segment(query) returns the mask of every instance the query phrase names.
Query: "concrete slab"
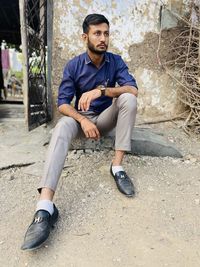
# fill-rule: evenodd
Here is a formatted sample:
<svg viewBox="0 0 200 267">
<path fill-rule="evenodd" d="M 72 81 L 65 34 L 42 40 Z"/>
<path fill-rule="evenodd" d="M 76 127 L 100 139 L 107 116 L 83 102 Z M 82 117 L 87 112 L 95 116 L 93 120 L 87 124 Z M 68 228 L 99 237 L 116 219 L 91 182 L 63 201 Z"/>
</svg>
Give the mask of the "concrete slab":
<svg viewBox="0 0 200 267">
<path fill-rule="evenodd" d="M 171 141 L 170 143 L 167 138 L 163 134 L 159 134 L 154 132 L 150 129 L 140 128 L 135 128 L 133 135 L 132 142 L 132 154 L 153 156 L 164 157 L 168 156 L 171 157 L 180 158 L 183 156 L 182 155 Z"/>
<path fill-rule="evenodd" d="M 131 153 L 135 155 L 144 155 L 149 156 L 166 157 L 166 156 L 179 158 L 183 156 L 178 150 L 173 143 L 168 141 L 167 137 L 160 133 L 156 133 L 152 130 L 148 128 L 135 128 L 133 132 L 131 144 Z M 71 149 L 91 149 L 95 150 L 112 149 L 114 148 L 114 131 L 106 137 L 101 138 L 100 141 L 95 141 L 84 139 L 75 140 L 72 144 Z"/>
<path fill-rule="evenodd" d="M 20 122 L 17 123 L 13 122 L 1 123 L 0 138 L 1 138 L 0 147 L 0 169 L 11 166 L 16 165 L 42 162 L 45 158 L 46 146 L 43 145 L 50 141 L 49 129 L 42 126 L 30 132 L 25 129 L 24 123 Z M 154 132 L 150 129 L 139 128 L 135 128 L 133 133 L 132 140 L 131 154 L 163 157 L 167 156 L 172 157 L 182 157 L 181 153 L 178 150 L 173 143 L 169 142 L 166 137 Z M 84 138 L 75 140 L 72 144 L 71 149 L 76 150 L 83 150 L 90 149 L 95 150 L 114 149 L 114 131 L 108 136 L 104 137 L 97 141 L 88 140 Z"/>
<path fill-rule="evenodd" d="M 15 165 L 26 164 L 31 163 L 38 162 L 43 160 L 46 149 L 43 145 L 48 139 L 48 130 L 42 126 L 38 128 L 31 132 L 26 131 L 25 123 L 21 121 L 16 122 L 14 121 L 8 121 L 0 124 L 0 169 Z"/>
</svg>

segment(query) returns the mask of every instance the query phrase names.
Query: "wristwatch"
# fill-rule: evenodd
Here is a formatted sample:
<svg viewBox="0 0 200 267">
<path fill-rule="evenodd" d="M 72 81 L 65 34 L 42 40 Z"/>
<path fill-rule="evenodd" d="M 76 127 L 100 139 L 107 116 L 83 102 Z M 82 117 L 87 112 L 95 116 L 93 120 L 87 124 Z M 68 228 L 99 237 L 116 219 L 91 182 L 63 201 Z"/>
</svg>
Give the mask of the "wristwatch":
<svg viewBox="0 0 200 267">
<path fill-rule="evenodd" d="M 101 96 L 105 96 L 105 92 L 106 88 L 104 85 L 100 85 L 99 87 L 98 85 L 98 90 L 99 88 L 101 92 Z"/>
</svg>

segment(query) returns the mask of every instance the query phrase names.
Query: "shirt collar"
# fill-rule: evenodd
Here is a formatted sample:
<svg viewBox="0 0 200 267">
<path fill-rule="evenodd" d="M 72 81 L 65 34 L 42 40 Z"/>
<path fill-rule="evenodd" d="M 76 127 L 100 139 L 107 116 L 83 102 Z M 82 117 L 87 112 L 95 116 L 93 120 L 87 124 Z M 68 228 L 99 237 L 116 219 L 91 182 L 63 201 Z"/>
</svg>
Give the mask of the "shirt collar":
<svg viewBox="0 0 200 267">
<path fill-rule="evenodd" d="M 85 54 L 85 64 L 88 64 L 92 62 L 89 56 L 88 55 L 87 51 Z M 105 62 L 110 62 L 108 54 L 105 52 Z"/>
</svg>

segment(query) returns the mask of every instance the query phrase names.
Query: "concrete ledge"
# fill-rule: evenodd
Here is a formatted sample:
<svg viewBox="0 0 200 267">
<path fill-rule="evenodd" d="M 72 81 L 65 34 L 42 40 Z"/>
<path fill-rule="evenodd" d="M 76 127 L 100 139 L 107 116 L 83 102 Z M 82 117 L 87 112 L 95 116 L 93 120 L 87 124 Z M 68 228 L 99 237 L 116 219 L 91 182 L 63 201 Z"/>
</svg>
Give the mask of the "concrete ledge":
<svg viewBox="0 0 200 267">
<path fill-rule="evenodd" d="M 166 137 L 163 136 L 163 134 L 159 134 L 154 132 L 150 129 L 142 128 L 135 128 L 133 134 L 131 144 L 131 154 L 138 155 L 154 156 L 161 157 L 166 157 L 166 156 L 178 158 L 184 157 L 182 155 L 174 145 L 174 144 L 168 141 Z M 114 147 L 114 132 L 112 132 L 107 136 L 102 138 L 98 141 L 89 140 L 84 138 L 80 139 L 74 140 L 71 146 L 71 149 L 80 150 L 80 149 L 85 150 L 90 149 L 94 150 L 113 149 Z"/>
</svg>

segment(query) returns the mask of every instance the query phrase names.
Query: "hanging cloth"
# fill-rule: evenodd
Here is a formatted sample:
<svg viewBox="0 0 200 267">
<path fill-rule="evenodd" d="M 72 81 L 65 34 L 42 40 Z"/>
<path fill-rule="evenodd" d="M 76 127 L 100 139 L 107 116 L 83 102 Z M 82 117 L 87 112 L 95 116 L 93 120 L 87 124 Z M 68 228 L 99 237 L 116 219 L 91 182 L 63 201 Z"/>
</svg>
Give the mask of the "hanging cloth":
<svg viewBox="0 0 200 267">
<path fill-rule="evenodd" d="M 3 51 L 2 49 L 1 59 L 2 57 L 2 68 L 7 70 L 10 69 L 10 65 L 9 54 L 9 50 L 8 49 L 4 49 Z"/>
<path fill-rule="evenodd" d="M 4 86 L 3 72 L 2 68 L 1 55 L 1 46 L 0 49 L 0 92 L 2 88 L 3 90 Z M 1 93 L 0 95 L 1 97 Z"/>
</svg>

